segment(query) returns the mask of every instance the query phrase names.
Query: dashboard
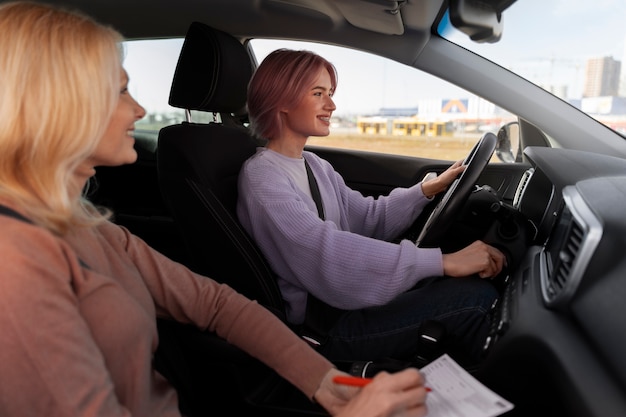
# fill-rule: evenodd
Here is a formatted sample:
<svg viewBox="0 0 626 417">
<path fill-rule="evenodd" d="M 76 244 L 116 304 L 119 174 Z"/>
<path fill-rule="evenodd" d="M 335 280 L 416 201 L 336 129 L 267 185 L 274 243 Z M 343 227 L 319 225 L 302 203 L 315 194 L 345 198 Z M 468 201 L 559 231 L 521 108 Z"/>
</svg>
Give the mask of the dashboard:
<svg viewBox="0 0 626 417">
<path fill-rule="evenodd" d="M 513 207 L 530 226 L 531 236 L 522 258 L 508 276 L 489 340 L 485 366 L 480 375 L 483 382 L 517 405 L 511 415 L 589 416 L 626 416 L 626 255 L 626 161 L 619 158 L 556 148 L 529 147 L 524 152 L 531 166 L 522 177 L 515 193 Z"/>
</svg>

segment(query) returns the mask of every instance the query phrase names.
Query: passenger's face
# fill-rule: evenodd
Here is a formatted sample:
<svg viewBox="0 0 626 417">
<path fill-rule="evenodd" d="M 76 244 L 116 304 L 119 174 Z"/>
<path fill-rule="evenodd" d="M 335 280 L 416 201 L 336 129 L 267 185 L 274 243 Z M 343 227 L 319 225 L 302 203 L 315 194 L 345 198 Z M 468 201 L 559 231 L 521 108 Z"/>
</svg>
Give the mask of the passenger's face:
<svg viewBox="0 0 626 417">
<path fill-rule="evenodd" d="M 332 113 L 336 108 L 332 98 L 334 92 L 329 72 L 323 67 L 320 71 L 313 84 L 308 90 L 297 106 L 284 110 L 285 134 L 302 137 L 306 138 L 310 136 L 327 136 L 330 132 L 330 121 Z"/>
<path fill-rule="evenodd" d="M 137 154 L 134 148 L 134 139 L 133 134 L 135 126 L 135 122 L 145 116 L 145 109 L 136 102 L 128 92 L 128 76 L 125 70 L 121 69 L 120 79 L 119 100 L 107 128 L 96 149 L 88 160 L 89 164 L 93 167 L 100 166 L 117 166 L 136 162 Z"/>
</svg>

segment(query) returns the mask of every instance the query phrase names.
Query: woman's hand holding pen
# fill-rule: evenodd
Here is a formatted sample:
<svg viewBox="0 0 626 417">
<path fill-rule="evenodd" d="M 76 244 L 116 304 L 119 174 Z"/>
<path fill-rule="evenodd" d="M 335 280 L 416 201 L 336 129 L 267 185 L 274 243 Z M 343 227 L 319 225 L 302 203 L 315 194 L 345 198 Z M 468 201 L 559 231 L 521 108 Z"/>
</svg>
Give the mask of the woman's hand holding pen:
<svg viewBox="0 0 626 417">
<path fill-rule="evenodd" d="M 314 397 L 316 401 L 329 411 L 333 415 L 337 417 L 388 417 L 399 415 L 410 417 L 420 417 L 426 415 L 426 399 L 427 389 L 424 384 L 424 378 L 416 368 L 410 368 L 391 374 L 383 371 L 370 380 L 356 379 L 358 381 L 368 381 L 359 387 L 335 379 L 335 377 L 344 377 L 348 375 L 334 368 L 326 375 Z"/>
</svg>

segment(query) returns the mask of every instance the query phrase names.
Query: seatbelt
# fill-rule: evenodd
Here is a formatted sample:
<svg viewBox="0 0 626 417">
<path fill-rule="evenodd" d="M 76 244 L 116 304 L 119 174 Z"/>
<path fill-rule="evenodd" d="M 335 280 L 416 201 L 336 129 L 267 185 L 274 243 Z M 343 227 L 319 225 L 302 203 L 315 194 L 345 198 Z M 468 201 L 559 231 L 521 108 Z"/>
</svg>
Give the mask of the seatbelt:
<svg viewBox="0 0 626 417">
<path fill-rule="evenodd" d="M 7 207 L 3 205 L 0 205 L 0 214 L 15 218 L 28 223 L 32 223 L 29 219 L 24 216 L 16 211 Z"/>
<path fill-rule="evenodd" d="M 14 210 L 10 208 L 0 204 L 0 215 L 5 215 L 30 224 L 35 224 L 31 220 Z M 79 263 L 82 267 L 86 269 L 90 269 L 89 265 L 85 263 L 82 259 L 78 258 Z"/>
<path fill-rule="evenodd" d="M 325 220 L 325 215 L 322 202 L 321 196 L 317 182 L 313 173 L 306 159 L 304 159 L 304 162 L 307 173 L 308 180 L 312 197 L 315 202 L 318 212 L 319 217 L 323 220 Z"/>
<path fill-rule="evenodd" d="M 326 304 L 310 293 L 308 293 L 307 302 L 307 306 L 305 314 L 305 319 L 302 331 L 302 337 L 314 346 L 318 346 L 323 343 L 329 329 L 333 326 L 344 311 Z M 312 197 L 316 204 L 319 217 L 325 221 L 325 216 L 321 196 L 317 182 L 313 173 L 305 157 L 304 161 Z"/>
</svg>

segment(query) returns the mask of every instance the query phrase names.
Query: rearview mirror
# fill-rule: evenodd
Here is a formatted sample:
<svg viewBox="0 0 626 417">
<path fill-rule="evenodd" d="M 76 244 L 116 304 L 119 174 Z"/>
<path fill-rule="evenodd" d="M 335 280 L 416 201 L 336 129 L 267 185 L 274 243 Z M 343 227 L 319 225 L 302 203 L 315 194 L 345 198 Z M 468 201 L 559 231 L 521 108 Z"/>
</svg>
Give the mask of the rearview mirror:
<svg viewBox="0 0 626 417">
<path fill-rule="evenodd" d="M 502 12 L 517 0 L 450 0 L 449 14 L 451 23 L 458 29 L 466 34 L 474 41 L 482 43 L 486 42 L 491 43 L 495 43 L 501 38 L 503 29 Z"/>
</svg>

